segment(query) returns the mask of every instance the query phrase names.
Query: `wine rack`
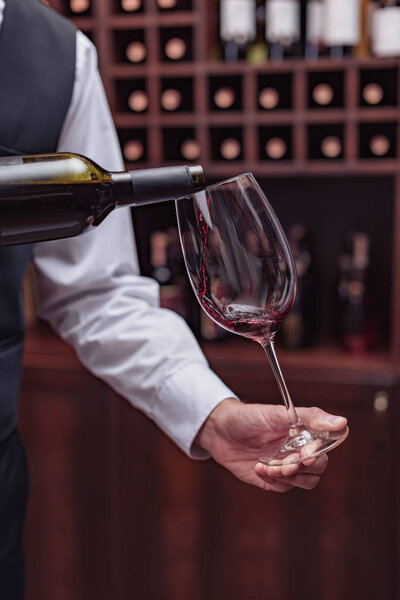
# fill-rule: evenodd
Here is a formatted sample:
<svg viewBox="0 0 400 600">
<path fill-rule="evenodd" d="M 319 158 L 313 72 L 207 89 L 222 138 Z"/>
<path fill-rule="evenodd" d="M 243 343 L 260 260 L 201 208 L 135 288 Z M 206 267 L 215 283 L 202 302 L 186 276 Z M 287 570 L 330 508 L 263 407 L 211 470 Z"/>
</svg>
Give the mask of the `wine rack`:
<svg viewBox="0 0 400 600">
<path fill-rule="evenodd" d="M 300 182 L 317 177 L 328 203 L 336 202 L 323 182 L 333 178 L 344 183 L 342 193 L 356 180 L 355 192 L 371 201 L 371 188 L 360 183 L 366 176 L 382 179 L 384 188 L 393 190 L 389 199 L 389 221 L 380 225 L 392 239 L 391 256 L 381 256 L 381 267 L 388 274 L 385 288 L 389 296 L 390 327 L 386 324 L 382 348 L 390 362 L 400 358 L 400 243 L 397 232 L 400 227 L 400 191 L 399 104 L 400 66 L 395 59 L 354 58 L 309 60 L 292 59 L 254 64 L 243 61 L 228 64 L 218 59 L 218 3 L 214 0 L 92 0 L 87 4 L 58 0 L 54 7 L 72 17 L 75 4 L 79 8 L 74 17 L 77 26 L 90 34 L 98 50 L 100 67 L 126 162 L 128 168 L 174 164 L 180 162 L 200 162 L 211 181 L 251 170 L 268 192 L 276 187 L 271 182 L 288 178 L 293 184 L 287 193 L 296 193 Z M 285 203 L 278 190 L 270 199 L 283 222 L 287 216 L 280 209 Z M 152 220 L 144 209 L 143 214 L 145 235 L 138 234 L 139 244 L 146 244 Z M 347 209 L 349 222 L 359 220 L 350 200 Z M 322 269 L 336 270 L 335 258 L 330 255 Z M 346 224 L 344 218 L 334 233 L 339 239 Z M 305 218 L 311 223 L 313 207 L 309 207 Z"/>
</svg>

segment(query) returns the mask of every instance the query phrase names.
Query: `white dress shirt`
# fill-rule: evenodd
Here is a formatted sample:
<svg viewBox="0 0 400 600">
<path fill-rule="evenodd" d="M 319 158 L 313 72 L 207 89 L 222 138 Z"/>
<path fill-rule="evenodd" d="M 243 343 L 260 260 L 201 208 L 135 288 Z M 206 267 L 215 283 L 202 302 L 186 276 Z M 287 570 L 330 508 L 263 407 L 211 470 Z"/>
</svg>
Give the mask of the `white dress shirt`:
<svg viewBox="0 0 400 600">
<path fill-rule="evenodd" d="M 96 230 L 71 239 L 35 244 L 32 257 L 37 270 L 41 317 L 47 320 L 63 339 L 73 346 L 83 365 L 147 415 L 192 458 L 206 458 L 206 453 L 192 444 L 197 432 L 207 417 L 219 402 L 235 395 L 210 369 L 194 337 L 185 322 L 173 312 L 159 307 L 159 288 L 155 281 L 140 275 L 129 208 L 115 210 Z M 82 153 L 109 170 L 123 170 L 124 166 L 115 129 L 97 67 L 97 53 L 92 43 L 79 31 L 76 37 L 76 72 L 72 99 L 56 150 Z M 3 16 L 4 0 L 0 0 L 0 28 Z"/>
</svg>

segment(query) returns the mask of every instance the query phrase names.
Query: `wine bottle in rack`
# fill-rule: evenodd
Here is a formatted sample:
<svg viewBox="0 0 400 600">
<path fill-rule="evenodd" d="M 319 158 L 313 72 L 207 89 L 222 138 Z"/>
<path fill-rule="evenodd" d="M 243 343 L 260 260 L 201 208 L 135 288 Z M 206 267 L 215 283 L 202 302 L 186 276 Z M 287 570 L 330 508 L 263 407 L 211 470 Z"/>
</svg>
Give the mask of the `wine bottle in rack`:
<svg viewBox="0 0 400 600">
<path fill-rule="evenodd" d="M 296 298 L 293 306 L 289 314 L 286 318 L 281 327 L 281 334 L 280 338 L 284 346 L 292 350 L 296 350 L 308 347 L 314 343 L 316 328 L 316 290 L 314 270 L 314 252 L 313 245 L 310 233 L 303 224 L 299 223 L 292 226 L 288 233 L 288 239 L 292 252 L 296 268 L 298 284 Z"/>
<path fill-rule="evenodd" d="M 189 297 L 181 258 L 182 254 L 180 250 L 179 235 L 176 230 L 171 229 L 166 231 L 154 231 L 150 236 L 150 247 L 152 274 L 153 278 L 159 283 L 160 289 L 160 306 L 172 310 L 185 319 L 189 318 L 188 301 Z M 178 243 L 178 248 L 179 254 L 175 251 Z"/>
<path fill-rule="evenodd" d="M 308 125 L 308 155 L 310 159 L 322 159 L 326 160 L 341 159 L 343 158 L 344 150 L 343 143 L 344 129 L 342 124 L 332 124 L 328 125 Z"/>
<path fill-rule="evenodd" d="M 163 150 L 163 156 L 165 161 L 179 161 L 183 160 L 190 161 L 194 161 L 198 159 L 201 152 L 201 148 L 196 136 L 193 128 L 165 128 L 162 130 Z"/>
<path fill-rule="evenodd" d="M 147 134 L 146 129 L 136 128 L 134 129 L 118 129 L 117 132 L 124 159 L 128 163 L 138 163 L 147 161 L 148 157 L 147 146 Z"/>
<path fill-rule="evenodd" d="M 192 0 L 157 0 L 157 6 L 160 11 L 173 11 L 192 10 Z"/>
<path fill-rule="evenodd" d="M 305 42 L 304 55 L 306 59 L 317 59 L 327 54 L 327 49 L 323 41 L 324 21 L 324 7 L 323 0 L 308 0 L 306 4 Z"/>
<path fill-rule="evenodd" d="M 332 107 L 336 108 L 344 106 L 344 77 L 342 71 L 331 71 L 321 72 L 311 71 L 308 75 L 308 106 L 311 108 L 328 108 Z"/>
<path fill-rule="evenodd" d="M 141 160 L 145 160 L 145 148 L 144 143 L 141 139 L 133 138 L 127 140 L 123 145 L 122 149 L 123 155 L 125 160 L 129 162 L 137 162 Z"/>
<path fill-rule="evenodd" d="M 161 29 L 160 33 L 162 53 L 162 60 L 169 62 L 176 62 L 188 60 L 193 60 L 192 35 L 192 29 L 189 27 L 182 27 L 180 28 L 171 28 Z"/>
<path fill-rule="evenodd" d="M 350 231 L 346 234 L 343 250 L 339 259 L 339 272 L 337 292 L 338 297 L 339 329 L 341 342 L 348 351 L 355 354 L 361 354 L 373 349 L 376 345 L 378 337 L 378 329 L 376 319 L 371 308 L 373 301 L 369 282 L 370 240 L 369 235 L 364 231 Z"/>
<path fill-rule="evenodd" d="M 144 0 L 120 0 L 120 8 L 122 12 L 131 13 L 138 13 L 143 12 L 144 8 L 143 4 Z"/>
<path fill-rule="evenodd" d="M 237 127 L 219 128 L 215 128 L 211 128 L 210 133 L 210 144 L 212 160 L 223 161 L 228 161 L 243 160 L 242 134 L 242 129 Z"/>
<path fill-rule="evenodd" d="M 80 16 L 89 15 L 91 11 L 91 4 L 90 0 L 69 0 L 68 5 L 68 11 L 70 15 Z"/>
<path fill-rule="evenodd" d="M 293 105 L 292 96 L 293 98 L 293 80 L 292 73 L 272 73 L 259 73 L 257 80 L 257 93 L 258 107 L 263 110 L 290 109 Z"/>
<path fill-rule="evenodd" d="M 224 76 L 211 76 L 208 81 L 209 87 L 209 109 L 215 111 L 241 110 L 242 106 L 242 80 L 241 76 L 233 76 L 228 77 Z"/>
<path fill-rule="evenodd" d="M 379 6 L 375 8 L 372 16 L 371 39 L 371 50 L 374 55 L 378 57 L 400 57 L 400 0 L 380 0 Z"/>
<path fill-rule="evenodd" d="M 259 132 L 259 156 L 261 160 L 271 160 L 275 161 L 288 160 L 292 159 L 292 131 L 291 126 L 280 126 L 260 127 Z"/>
<path fill-rule="evenodd" d="M 269 50 L 265 35 L 265 0 L 256 0 L 256 37 L 250 44 L 247 50 L 246 58 L 249 63 L 256 64 L 261 64 L 267 61 L 269 57 Z"/>
<path fill-rule="evenodd" d="M 165 112 L 173 112 L 177 111 L 182 112 L 193 111 L 193 81 L 191 77 L 178 77 L 176 78 L 162 78 L 161 83 L 160 105 L 162 110 Z"/>
<path fill-rule="evenodd" d="M 132 30 L 119 30 L 114 32 L 115 53 L 118 61 L 123 62 L 130 62 L 136 64 L 141 64 L 146 62 L 147 56 L 147 49 L 143 30 L 139 29 Z"/>
<path fill-rule="evenodd" d="M 351 56 L 359 43 L 361 34 L 360 25 L 360 5 L 359 0 L 325 0 L 324 9 L 324 30 L 323 41 L 329 49 L 330 58 L 342 58 L 345 56 Z"/>
<path fill-rule="evenodd" d="M 287 58 L 300 56 L 302 52 L 301 45 L 301 11 L 300 0 L 266 0 L 266 29 L 265 31 L 266 39 L 269 45 L 269 56 L 271 60 L 280 60 Z"/>
<path fill-rule="evenodd" d="M 391 106 L 396 107 L 398 100 L 397 78 L 398 72 L 396 67 L 382 67 L 378 69 L 360 69 L 360 106 Z"/>
<path fill-rule="evenodd" d="M 220 38 L 222 46 L 222 58 L 227 62 L 233 62 L 246 59 L 251 42 L 256 39 L 256 0 L 220 0 Z"/>
<path fill-rule="evenodd" d="M 394 122 L 383 122 L 379 123 L 361 123 L 359 129 L 360 151 L 360 158 L 370 158 L 379 159 L 396 157 L 397 137 L 397 131 L 398 125 Z"/>
</svg>

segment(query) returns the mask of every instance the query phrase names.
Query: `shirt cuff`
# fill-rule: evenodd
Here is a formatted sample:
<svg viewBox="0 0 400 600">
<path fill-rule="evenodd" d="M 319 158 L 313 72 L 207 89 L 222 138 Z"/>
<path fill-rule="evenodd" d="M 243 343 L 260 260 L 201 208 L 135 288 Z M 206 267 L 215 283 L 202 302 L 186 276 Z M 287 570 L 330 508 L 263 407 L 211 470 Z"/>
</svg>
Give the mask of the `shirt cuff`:
<svg viewBox="0 0 400 600">
<path fill-rule="evenodd" d="M 195 437 L 210 414 L 219 403 L 228 398 L 238 398 L 207 365 L 188 365 L 179 371 L 169 376 L 165 381 L 155 400 L 151 417 L 160 428 L 189 456 L 194 459 L 204 459 L 209 458 L 210 454 L 198 446 L 194 444 Z"/>
</svg>

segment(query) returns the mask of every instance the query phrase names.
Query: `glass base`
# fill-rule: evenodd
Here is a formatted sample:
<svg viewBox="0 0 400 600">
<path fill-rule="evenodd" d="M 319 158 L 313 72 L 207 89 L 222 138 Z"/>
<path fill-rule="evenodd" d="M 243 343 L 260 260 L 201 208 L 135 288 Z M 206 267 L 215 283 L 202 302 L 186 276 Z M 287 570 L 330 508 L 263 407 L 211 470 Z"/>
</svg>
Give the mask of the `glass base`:
<svg viewBox="0 0 400 600">
<path fill-rule="evenodd" d="M 338 431 L 328 431 L 324 432 L 312 431 L 296 427 L 290 431 L 288 437 L 275 455 L 266 457 L 261 454 L 259 461 L 270 466 L 278 466 L 299 463 L 305 463 L 309 460 L 315 459 L 318 456 L 331 450 L 343 442 L 347 437 L 350 429 L 346 426 L 345 428 Z"/>
</svg>

